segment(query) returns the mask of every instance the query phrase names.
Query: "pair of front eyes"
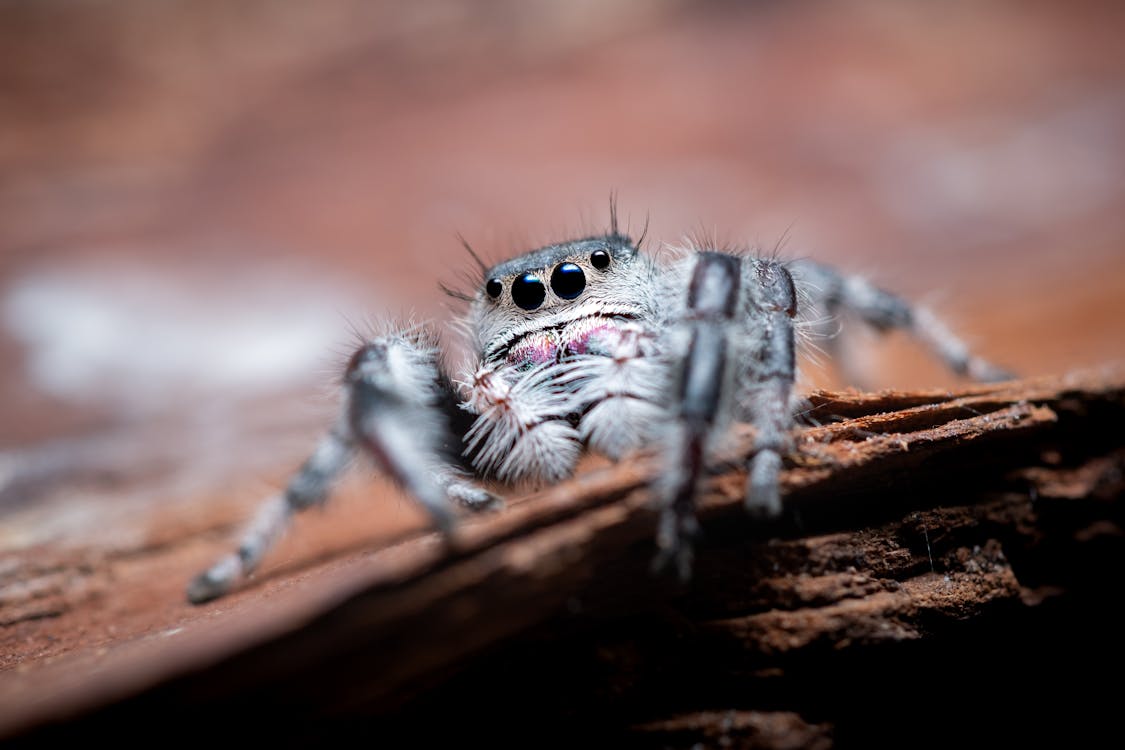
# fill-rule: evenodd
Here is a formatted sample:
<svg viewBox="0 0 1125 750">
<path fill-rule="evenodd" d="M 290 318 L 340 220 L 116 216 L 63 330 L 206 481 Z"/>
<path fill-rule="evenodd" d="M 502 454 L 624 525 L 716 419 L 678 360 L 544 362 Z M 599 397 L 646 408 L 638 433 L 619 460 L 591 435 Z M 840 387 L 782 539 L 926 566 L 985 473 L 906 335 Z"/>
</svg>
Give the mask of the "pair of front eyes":
<svg viewBox="0 0 1125 750">
<path fill-rule="evenodd" d="M 560 298 L 570 300 L 577 298 L 586 287 L 586 276 L 581 267 L 571 262 L 565 262 L 556 266 L 551 274 L 550 281 L 551 290 Z M 546 296 L 546 287 L 538 274 L 529 272 L 516 277 L 511 284 L 511 294 L 513 302 L 522 309 L 530 311 L 541 306 Z M 596 270 L 603 270 L 610 265 L 610 254 L 603 250 L 597 250 L 590 254 L 590 263 Z M 486 283 L 485 290 L 489 297 L 496 301 L 504 291 L 503 280 L 494 277 Z"/>
</svg>

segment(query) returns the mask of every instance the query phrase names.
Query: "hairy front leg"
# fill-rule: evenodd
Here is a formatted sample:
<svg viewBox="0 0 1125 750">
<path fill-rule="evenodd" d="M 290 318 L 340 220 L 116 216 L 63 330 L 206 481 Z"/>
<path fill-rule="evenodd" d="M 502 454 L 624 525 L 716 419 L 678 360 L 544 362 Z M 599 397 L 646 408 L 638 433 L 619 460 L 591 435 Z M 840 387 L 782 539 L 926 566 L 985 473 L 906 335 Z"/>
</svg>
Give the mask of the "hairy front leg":
<svg viewBox="0 0 1125 750">
<path fill-rule="evenodd" d="M 794 283 L 784 266 L 775 261 L 710 252 L 699 253 L 688 276 L 685 302 L 668 338 L 668 360 L 675 363 L 669 396 L 674 417 L 664 444 L 669 468 L 657 489 L 661 510 L 658 533 L 657 567 L 674 565 L 683 579 L 690 575 L 693 543 L 699 532 L 695 509 L 699 485 L 715 443 L 735 413 L 746 418 L 756 427 L 755 451 L 749 462 L 745 496 L 747 509 L 758 516 L 776 516 L 781 510 L 779 479 L 783 453 L 791 447 L 792 393 L 795 376 L 795 337 L 793 321 L 797 305 Z"/>
<path fill-rule="evenodd" d="M 690 576 L 693 558 L 693 544 L 699 533 L 695 500 L 711 443 L 725 424 L 723 414 L 728 413 L 732 392 L 732 362 L 737 349 L 737 329 L 734 323 L 740 292 L 741 258 L 716 252 L 699 252 L 689 273 L 683 306 L 675 315 L 667 340 L 668 361 L 674 364 L 668 394 L 672 419 L 667 429 L 664 447 L 668 468 L 656 488 L 660 511 L 657 539 L 659 551 L 654 564 L 658 569 L 674 566 L 682 580 Z"/>
<path fill-rule="evenodd" d="M 781 263 L 767 259 L 753 259 L 746 270 L 747 306 L 747 338 L 751 342 L 741 375 L 744 391 L 742 399 L 750 421 L 756 429 L 755 452 L 749 463 L 745 495 L 746 510 L 757 516 L 776 517 L 782 510 L 779 483 L 782 455 L 791 448 L 790 432 L 794 421 L 792 407 L 795 376 L 795 333 L 793 320 L 797 312 L 797 297 L 792 277 Z"/>
<path fill-rule="evenodd" d="M 236 551 L 224 557 L 193 580 L 187 591 L 188 599 L 196 604 L 226 594 L 237 582 L 251 573 L 281 536 L 296 513 L 324 503 L 334 482 L 356 454 L 364 454 L 425 507 L 437 528 L 448 534 L 455 520 L 450 499 L 472 508 L 484 508 L 496 504 L 492 494 L 472 484 L 458 468 L 447 446 L 460 443 L 450 432 L 448 415 L 452 388 L 440 370 L 436 346 L 432 336 L 422 330 L 379 337 L 361 345 L 348 364 L 344 378 L 344 407 L 336 426 L 328 433 L 290 481 L 285 491 L 265 502 L 244 533 Z"/>
</svg>

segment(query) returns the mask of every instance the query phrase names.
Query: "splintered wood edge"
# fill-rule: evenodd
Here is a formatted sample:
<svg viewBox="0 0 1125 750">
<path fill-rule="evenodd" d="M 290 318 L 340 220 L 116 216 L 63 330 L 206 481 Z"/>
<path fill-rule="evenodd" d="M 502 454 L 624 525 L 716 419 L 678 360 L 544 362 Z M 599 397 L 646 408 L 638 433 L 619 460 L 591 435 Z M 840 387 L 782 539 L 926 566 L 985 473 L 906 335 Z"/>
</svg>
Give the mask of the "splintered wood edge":
<svg viewBox="0 0 1125 750">
<path fill-rule="evenodd" d="M 657 458 L 648 458 L 584 475 L 517 503 L 497 516 L 466 521 L 447 545 L 430 533 L 371 555 L 371 565 L 345 575 L 325 576 L 316 595 L 295 596 L 224 619 L 222 601 L 210 605 L 216 620 L 179 635 L 175 650 L 146 638 L 119 646 L 93 668 L 87 654 L 0 676 L 0 703 L 7 707 L 0 719 L 0 735 L 103 706 L 176 678 L 212 668 L 229 692 L 255 683 L 276 670 L 283 651 L 288 671 L 311 665 L 325 649 L 317 640 L 363 638 L 406 642 L 412 637 L 429 637 L 424 659 L 404 663 L 391 652 L 380 678 L 386 688 L 514 634 L 558 610 L 598 574 L 598 564 L 653 534 L 655 523 L 645 486 L 660 468 Z M 851 418 L 802 430 L 782 481 L 784 490 L 814 497 L 818 489 L 848 482 L 850 477 L 930 453 L 957 451 L 976 440 L 1003 440 L 1049 426 L 1056 419 L 1052 407 L 1063 401 L 1124 399 L 1125 373 L 1116 370 L 939 391 L 902 393 L 815 392 L 808 397 L 816 412 Z M 740 468 L 719 475 L 701 503 L 703 517 L 742 505 Z M 752 446 L 752 430 L 737 434 L 735 454 Z M 438 632 L 455 628 L 459 637 L 438 639 L 442 647 L 433 647 Z M 506 617 L 488 617 L 489 608 L 500 605 Z"/>
</svg>

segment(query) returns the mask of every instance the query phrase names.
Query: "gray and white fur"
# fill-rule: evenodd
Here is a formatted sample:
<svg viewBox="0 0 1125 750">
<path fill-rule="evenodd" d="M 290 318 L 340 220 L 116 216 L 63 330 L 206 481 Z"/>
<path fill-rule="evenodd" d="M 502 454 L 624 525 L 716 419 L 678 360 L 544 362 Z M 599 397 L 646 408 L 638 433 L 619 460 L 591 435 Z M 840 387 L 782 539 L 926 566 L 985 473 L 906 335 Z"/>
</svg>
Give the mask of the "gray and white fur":
<svg viewBox="0 0 1125 750">
<path fill-rule="evenodd" d="M 495 507 L 499 499 L 477 482 L 486 479 L 508 484 L 556 482 L 572 474 L 583 449 L 621 460 L 642 449 L 663 452 L 666 471 L 651 487 L 659 513 L 656 565 L 690 575 L 693 543 L 700 532 L 694 508 L 701 480 L 733 420 L 749 422 L 756 428 L 756 444 L 746 464 L 745 503 L 750 513 L 769 518 L 782 512 L 778 478 L 792 439 L 797 344 L 802 320 L 825 320 L 849 311 L 877 330 L 899 328 L 910 332 L 954 370 L 978 379 L 1001 379 L 1008 374 L 974 355 L 936 317 L 865 281 L 810 262 L 785 263 L 746 252 L 690 248 L 659 264 L 617 229 L 615 218 L 610 233 L 543 247 L 482 271 L 465 323 L 475 362 L 455 381 L 442 364 L 434 333 L 418 326 L 373 337 L 360 346 L 344 371 L 342 415 L 280 495 L 268 501 L 247 529 L 238 548 L 192 581 L 187 598 L 197 603 L 223 595 L 255 568 L 297 511 L 323 503 L 333 482 L 357 454 L 368 458 L 421 502 L 442 532 L 451 531 L 455 505 L 476 510 Z"/>
</svg>

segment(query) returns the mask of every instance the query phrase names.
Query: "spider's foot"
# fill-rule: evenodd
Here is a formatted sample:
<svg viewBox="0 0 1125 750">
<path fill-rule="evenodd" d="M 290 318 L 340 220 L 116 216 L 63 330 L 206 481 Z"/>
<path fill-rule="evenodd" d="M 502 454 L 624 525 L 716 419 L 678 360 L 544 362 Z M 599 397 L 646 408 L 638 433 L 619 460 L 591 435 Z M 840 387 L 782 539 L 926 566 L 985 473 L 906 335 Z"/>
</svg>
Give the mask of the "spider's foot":
<svg viewBox="0 0 1125 750">
<path fill-rule="evenodd" d="M 189 603 L 198 605 L 220 597 L 229 592 L 241 574 L 241 562 L 238 556 L 233 554 L 227 556 L 192 580 L 186 591 L 186 596 Z"/>
<path fill-rule="evenodd" d="M 491 511 L 501 510 L 504 506 L 502 499 L 497 495 L 483 488 L 465 474 L 452 468 L 439 471 L 435 475 L 438 484 L 444 491 L 446 502 L 440 504 L 447 507 L 451 504 L 458 505 L 474 512 Z"/>
<path fill-rule="evenodd" d="M 673 568 L 680 582 L 688 582 L 691 577 L 694 558 L 694 542 L 700 534 L 699 524 L 695 517 L 678 512 L 673 508 L 667 508 L 661 514 L 657 538 L 658 552 L 652 563 L 653 571 L 660 574 Z"/>
<path fill-rule="evenodd" d="M 1006 369 L 979 358 L 973 357 L 967 362 L 966 371 L 969 376 L 976 381 L 988 383 L 1001 382 L 1017 379 L 1018 375 Z"/>
<path fill-rule="evenodd" d="M 751 461 L 745 489 L 744 504 L 747 511 L 752 517 L 762 519 L 774 519 L 781 515 L 782 509 L 779 485 L 779 478 L 781 466 L 780 454 L 772 450 L 762 450 L 755 455 Z"/>
<path fill-rule="evenodd" d="M 504 503 L 501 497 L 469 482 L 448 487 L 447 492 L 450 498 L 458 504 L 473 512 L 492 512 L 504 509 Z"/>
</svg>

